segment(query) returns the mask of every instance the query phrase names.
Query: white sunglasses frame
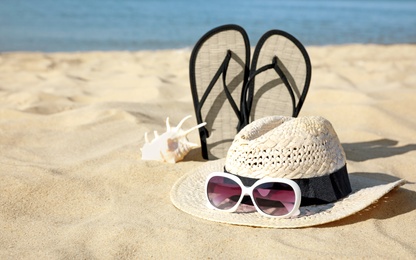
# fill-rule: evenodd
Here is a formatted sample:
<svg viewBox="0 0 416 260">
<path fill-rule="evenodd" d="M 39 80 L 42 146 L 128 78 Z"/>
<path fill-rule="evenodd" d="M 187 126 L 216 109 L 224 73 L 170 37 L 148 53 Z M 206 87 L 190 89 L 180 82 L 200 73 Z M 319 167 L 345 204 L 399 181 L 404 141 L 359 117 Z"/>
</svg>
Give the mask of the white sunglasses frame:
<svg viewBox="0 0 416 260">
<path fill-rule="evenodd" d="M 224 212 L 235 212 L 240 205 L 243 198 L 248 195 L 251 199 L 258 213 L 264 216 L 274 218 L 286 218 L 294 216 L 301 214 L 300 213 L 299 209 L 301 201 L 301 191 L 297 183 L 292 180 L 288 179 L 280 178 L 268 178 L 268 177 L 257 180 L 253 185 L 249 187 L 245 186 L 239 178 L 235 175 L 223 172 L 212 172 L 207 176 L 205 184 L 205 195 L 207 202 L 207 206 L 212 209 L 218 210 Z M 279 216 L 270 215 L 262 211 L 257 205 L 254 199 L 253 194 L 253 190 L 258 186 L 265 183 L 269 183 L 271 182 L 283 183 L 292 187 L 295 193 L 295 201 L 293 209 L 289 213 L 285 215 Z M 216 207 L 212 205 L 208 197 L 208 193 L 207 191 L 209 182 L 212 177 L 224 177 L 230 179 L 234 181 L 241 187 L 242 191 L 240 197 L 238 201 L 232 208 L 224 210 Z"/>
</svg>

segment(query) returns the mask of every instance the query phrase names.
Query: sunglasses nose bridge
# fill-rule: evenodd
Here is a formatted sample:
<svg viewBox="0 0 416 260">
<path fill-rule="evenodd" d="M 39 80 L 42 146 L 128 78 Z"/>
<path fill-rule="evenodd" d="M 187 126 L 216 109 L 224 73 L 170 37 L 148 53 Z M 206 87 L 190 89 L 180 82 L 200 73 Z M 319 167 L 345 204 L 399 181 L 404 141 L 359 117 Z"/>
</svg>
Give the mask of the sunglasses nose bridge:
<svg viewBox="0 0 416 260">
<path fill-rule="evenodd" d="M 254 186 L 249 187 L 242 185 L 240 185 L 242 190 L 242 196 L 251 196 L 252 194 L 252 193 Z"/>
</svg>

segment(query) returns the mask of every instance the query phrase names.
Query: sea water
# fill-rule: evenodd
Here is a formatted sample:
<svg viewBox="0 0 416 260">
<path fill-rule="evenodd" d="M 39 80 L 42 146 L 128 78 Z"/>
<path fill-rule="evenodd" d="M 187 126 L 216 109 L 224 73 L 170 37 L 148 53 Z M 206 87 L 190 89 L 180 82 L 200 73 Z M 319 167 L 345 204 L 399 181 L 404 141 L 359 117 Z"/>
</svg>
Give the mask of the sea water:
<svg viewBox="0 0 416 260">
<path fill-rule="evenodd" d="M 103 0 L 0 0 L 0 51 L 43 51 L 47 52 L 62 51 L 113 50 L 129 50 L 191 48 L 202 35 L 209 30 L 220 25 L 232 23 L 242 26 L 248 33 L 251 45 L 254 46 L 262 34 L 271 29 L 279 29 L 287 31 L 306 45 L 323 45 L 357 43 L 393 44 L 398 43 L 416 43 L 416 0 L 288 0 L 284 1 L 274 0 Z"/>
</svg>

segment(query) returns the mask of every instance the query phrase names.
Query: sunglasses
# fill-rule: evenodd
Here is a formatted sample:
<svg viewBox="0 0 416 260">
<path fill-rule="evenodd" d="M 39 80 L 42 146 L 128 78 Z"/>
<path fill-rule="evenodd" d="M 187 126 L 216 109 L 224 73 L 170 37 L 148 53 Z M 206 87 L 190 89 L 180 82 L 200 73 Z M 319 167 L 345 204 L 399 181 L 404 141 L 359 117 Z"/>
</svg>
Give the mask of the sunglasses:
<svg viewBox="0 0 416 260">
<path fill-rule="evenodd" d="M 206 178 L 206 197 L 209 203 L 208 207 L 226 212 L 236 212 L 243 199 L 246 196 L 250 196 L 252 202 L 257 211 L 264 216 L 279 218 L 285 218 L 298 215 L 301 198 L 301 192 L 299 186 L 293 181 L 289 179 L 277 178 L 266 178 L 258 180 L 250 187 L 246 187 L 238 177 L 234 175 L 222 172 L 213 172 Z"/>
</svg>

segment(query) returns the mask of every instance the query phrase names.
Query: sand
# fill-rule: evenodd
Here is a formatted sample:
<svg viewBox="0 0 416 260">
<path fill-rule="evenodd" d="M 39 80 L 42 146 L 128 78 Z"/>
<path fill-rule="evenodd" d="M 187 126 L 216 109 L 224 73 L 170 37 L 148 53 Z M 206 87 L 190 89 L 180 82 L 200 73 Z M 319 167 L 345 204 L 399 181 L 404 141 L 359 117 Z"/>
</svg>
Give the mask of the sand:
<svg viewBox="0 0 416 260">
<path fill-rule="evenodd" d="M 43 53 L 0 53 L 0 259 L 238 259 L 261 258 L 271 259 L 324 258 L 355 258 L 415 259 L 416 253 L 416 45 L 344 45 L 340 46 L 307 47 L 313 66 L 311 87 L 300 115 L 320 115 L 330 120 L 337 132 L 346 153 L 350 172 L 391 180 L 401 178 L 409 181 L 405 185 L 393 191 L 365 210 L 342 220 L 315 227 L 296 229 L 255 228 L 215 223 L 194 217 L 175 208 L 170 201 L 169 193 L 172 186 L 179 177 L 204 163 L 196 148 L 182 162 L 171 164 L 153 161 L 142 161 L 140 149 L 144 142 L 144 133 L 156 130 L 163 132 L 167 115 L 174 125 L 187 115 L 194 115 L 188 77 L 190 50 L 145 51 L 133 52 Z M 196 124 L 194 117 L 185 123 L 185 129 Z M 199 142 L 196 132 L 188 136 L 191 141 Z"/>
</svg>

